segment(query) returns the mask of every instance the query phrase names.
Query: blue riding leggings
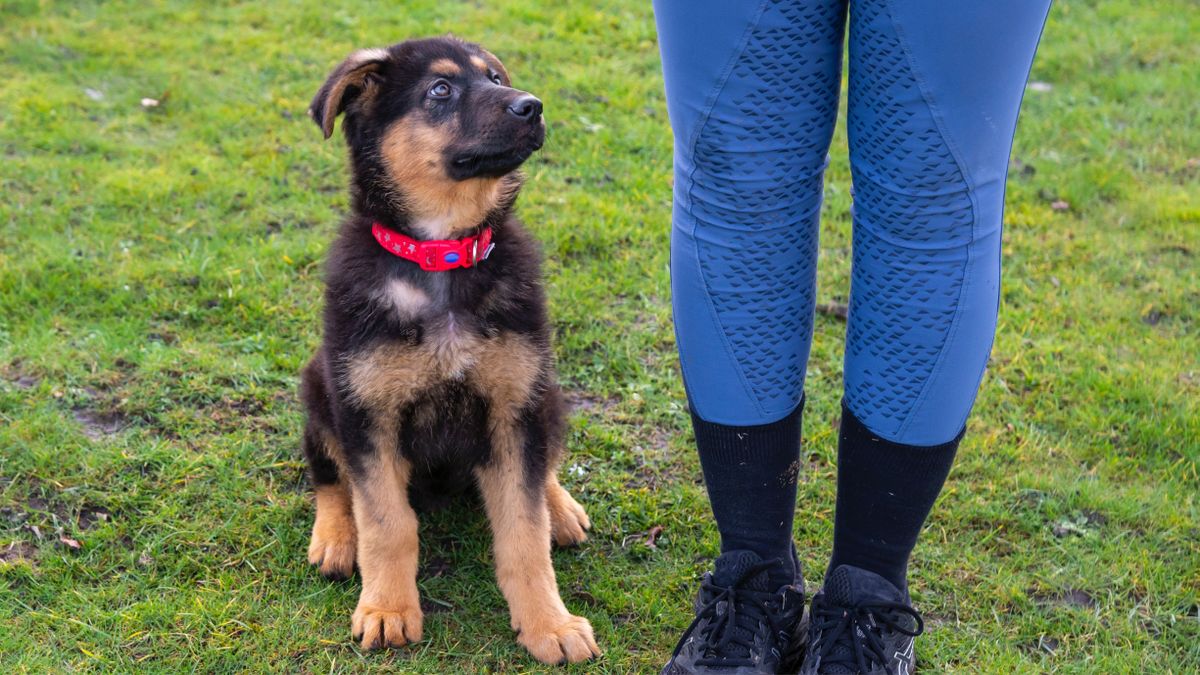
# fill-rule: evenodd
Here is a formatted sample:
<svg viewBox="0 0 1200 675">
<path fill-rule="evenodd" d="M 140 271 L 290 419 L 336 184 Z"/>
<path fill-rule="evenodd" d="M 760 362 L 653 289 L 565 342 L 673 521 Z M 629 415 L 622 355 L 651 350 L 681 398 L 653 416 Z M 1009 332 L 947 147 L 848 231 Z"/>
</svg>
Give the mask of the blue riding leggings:
<svg viewBox="0 0 1200 675">
<path fill-rule="evenodd" d="M 671 270 L 675 324 L 685 383 L 693 412 L 705 421 L 740 426 L 770 423 L 786 417 L 801 401 L 812 332 L 823 174 L 838 108 L 844 35 L 848 14 L 848 135 L 853 184 L 853 259 L 845 358 L 845 405 L 873 434 L 893 442 L 927 447 L 953 440 L 963 428 L 989 356 L 998 312 L 1002 211 L 1008 158 L 1024 86 L 1050 0 L 655 0 L 655 7 L 675 149 Z"/>
</svg>

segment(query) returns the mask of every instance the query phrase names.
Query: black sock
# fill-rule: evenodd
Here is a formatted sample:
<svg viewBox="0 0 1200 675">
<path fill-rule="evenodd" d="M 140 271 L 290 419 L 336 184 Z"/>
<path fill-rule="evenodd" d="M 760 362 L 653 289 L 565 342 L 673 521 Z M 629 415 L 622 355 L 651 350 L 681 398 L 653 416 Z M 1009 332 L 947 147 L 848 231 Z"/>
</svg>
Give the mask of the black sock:
<svg viewBox="0 0 1200 675">
<path fill-rule="evenodd" d="M 962 433 L 947 443 L 935 446 L 912 446 L 887 441 L 873 434 L 843 405 L 839 442 L 834 542 L 829 571 L 845 563 L 879 574 L 902 590 L 906 589 L 907 563 L 920 531 L 949 473 Z"/>
<path fill-rule="evenodd" d="M 783 560 L 782 569 L 770 577 L 774 587 L 792 583 L 795 572 L 792 551 L 792 529 L 797 483 L 803 401 L 790 414 L 777 422 L 752 426 L 733 426 L 707 422 L 693 413 L 692 420 L 710 503 L 721 537 L 721 551 L 751 550 L 765 560 L 776 558 Z"/>
</svg>

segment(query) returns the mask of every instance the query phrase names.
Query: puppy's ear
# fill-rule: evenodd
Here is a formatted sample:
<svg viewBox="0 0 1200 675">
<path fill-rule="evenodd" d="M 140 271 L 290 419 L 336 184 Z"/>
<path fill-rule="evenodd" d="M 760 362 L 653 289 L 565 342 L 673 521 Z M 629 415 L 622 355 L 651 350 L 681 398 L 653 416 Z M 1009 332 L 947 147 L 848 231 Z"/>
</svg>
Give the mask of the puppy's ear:
<svg viewBox="0 0 1200 675">
<path fill-rule="evenodd" d="M 383 65 L 391 57 L 386 49 L 362 49 L 353 53 L 334 70 L 317 93 L 309 108 L 308 113 L 322 130 L 326 140 L 332 135 L 334 122 L 337 116 L 344 111 L 347 105 L 366 88 L 369 76 L 380 70 Z"/>
</svg>

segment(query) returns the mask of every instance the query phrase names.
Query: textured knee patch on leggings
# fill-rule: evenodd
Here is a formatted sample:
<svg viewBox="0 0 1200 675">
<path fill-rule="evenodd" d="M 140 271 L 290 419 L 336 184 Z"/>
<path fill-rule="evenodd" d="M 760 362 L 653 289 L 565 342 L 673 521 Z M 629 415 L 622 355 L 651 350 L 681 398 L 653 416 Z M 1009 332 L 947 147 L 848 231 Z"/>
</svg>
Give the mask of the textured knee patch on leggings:
<svg viewBox="0 0 1200 675">
<path fill-rule="evenodd" d="M 822 173 L 836 112 L 840 81 L 841 9 L 832 4 L 810 6 L 778 1 L 767 3 L 695 141 L 693 156 L 695 168 L 688 191 L 689 212 L 695 222 L 696 251 L 717 322 L 746 382 L 764 415 L 783 414 L 794 408 L 801 395 L 811 337 L 818 238 L 816 225 L 821 203 Z"/>
<path fill-rule="evenodd" d="M 953 330 L 966 277 L 975 219 L 969 186 L 923 95 L 905 49 L 891 24 L 887 3 L 880 0 L 859 0 L 851 14 L 850 41 L 851 84 L 849 126 L 855 193 L 851 310 L 846 353 L 846 403 L 873 432 L 896 440 L 928 387 L 942 383 L 931 383 Z M 974 398 L 977 376 L 963 393 L 964 417 Z M 962 420 L 947 423 L 947 439 L 957 432 Z"/>
</svg>

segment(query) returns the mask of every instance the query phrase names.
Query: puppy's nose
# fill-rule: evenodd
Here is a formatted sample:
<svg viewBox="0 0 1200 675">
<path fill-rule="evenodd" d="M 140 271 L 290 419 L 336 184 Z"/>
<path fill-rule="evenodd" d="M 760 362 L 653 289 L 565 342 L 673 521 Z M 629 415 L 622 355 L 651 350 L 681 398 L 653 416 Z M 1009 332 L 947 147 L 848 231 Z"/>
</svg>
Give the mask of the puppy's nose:
<svg viewBox="0 0 1200 675">
<path fill-rule="evenodd" d="M 541 115 L 543 108 L 542 102 L 537 98 L 528 94 L 519 97 L 507 106 L 506 110 L 510 114 L 518 118 L 532 120 L 536 119 Z"/>
</svg>

